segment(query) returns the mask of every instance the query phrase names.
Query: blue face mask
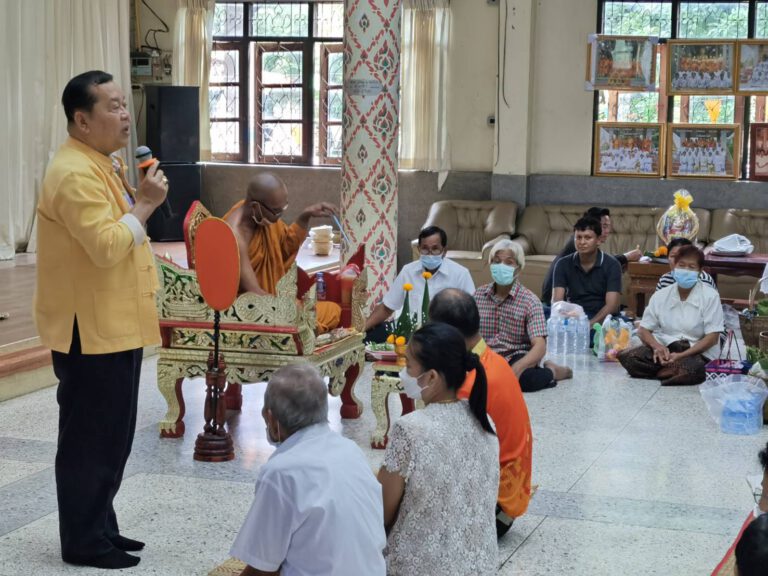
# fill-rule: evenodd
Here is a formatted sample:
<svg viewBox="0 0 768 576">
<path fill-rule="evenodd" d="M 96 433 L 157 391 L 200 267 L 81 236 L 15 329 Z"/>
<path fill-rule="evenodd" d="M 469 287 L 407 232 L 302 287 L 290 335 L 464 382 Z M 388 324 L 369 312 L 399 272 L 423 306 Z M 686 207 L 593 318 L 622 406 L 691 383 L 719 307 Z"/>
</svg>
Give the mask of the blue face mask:
<svg viewBox="0 0 768 576">
<path fill-rule="evenodd" d="M 490 267 L 491 274 L 494 281 L 497 285 L 504 286 L 508 286 L 513 283 L 516 270 L 514 266 L 498 263 L 492 263 Z"/>
<path fill-rule="evenodd" d="M 675 268 L 672 273 L 675 280 L 679 286 L 685 289 L 690 289 L 698 282 L 699 272 L 692 270 L 683 269 L 679 268 Z"/>
<path fill-rule="evenodd" d="M 423 267 L 428 270 L 434 270 L 440 267 L 443 259 L 442 255 L 421 255 L 420 258 Z"/>
</svg>

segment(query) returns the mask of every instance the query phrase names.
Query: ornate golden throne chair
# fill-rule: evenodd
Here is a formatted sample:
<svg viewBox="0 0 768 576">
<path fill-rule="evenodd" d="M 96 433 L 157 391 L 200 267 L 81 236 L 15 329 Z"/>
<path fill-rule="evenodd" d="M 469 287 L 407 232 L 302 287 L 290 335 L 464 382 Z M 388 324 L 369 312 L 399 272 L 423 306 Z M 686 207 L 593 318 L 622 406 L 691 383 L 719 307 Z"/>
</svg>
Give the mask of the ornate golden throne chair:
<svg viewBox="0 0 768 576">
<path fill-rule="evenodd" d="M 242 293 L 229 309 L 221 313 L 220 348 L 225 358 L 228 387 L 228 407 L 240 408 L 237 399 L 239 385 L 267 380 L 274 370 L 286 365 L 307 362 L 316 366 L 329 380 L 329 393 L 342 398 L 341 417 L 356 418 L 362 414 L 362 405 L 354 394 L 354 386 L 365 361 L 363 307 L 366 301 L 367 276 L 363 271 L 353 283 L 350 306 L 342 306 L 341 330 L 319 336 L 315 335 L 315 295 L 314 276 L 310 277 L 294 263 L 287 274 L 278 282 L 276 295 L 263 296 L 252 293 Z M 208 355 L 213 348 L 213 311 L 205 304 L 196 278 L 194 246 L 196 227 L 211 214 L 199 201 L 190 207 L 184 222 L 184 232 L 189 268 L 184 268 L 160 256 L 155 257 L 160 286 L 157 298 L 162 340 L 157 367 L 157 384 L 167 403 L 167 413 L 159 424 L 161 437 L 178 437 L 183 436 L 185 407 L 182 391 L 182 380 L 206 375 Z M 338 272 L 325 273 L 327 300 L 341 302 L 341 283 Z M 364 252 L 362 246 L 348 261 L 363 270 Z"/>
</svg>

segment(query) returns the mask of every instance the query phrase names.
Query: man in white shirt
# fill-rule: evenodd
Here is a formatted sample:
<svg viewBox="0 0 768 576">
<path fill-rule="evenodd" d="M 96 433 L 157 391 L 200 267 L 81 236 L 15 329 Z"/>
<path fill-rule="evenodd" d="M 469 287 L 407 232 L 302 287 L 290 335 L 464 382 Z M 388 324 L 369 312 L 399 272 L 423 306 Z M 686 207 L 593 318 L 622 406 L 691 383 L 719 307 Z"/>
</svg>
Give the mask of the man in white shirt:
<svg viewBox="0 0 768 576">
<path fill-rule="evenodd" d="M 278 447 L 258 473 L 253 503 L 229 553 L 247 564 L 240 576 L 357 576 L 362 575 L 385 576 L 386 568 L 383 552 L 386 542 L 381 488 L 364 455 L 355 443 L 330 430 L 327 421 L 327 388 L 316 368 L 307 364 L 284 367 L 273 374 L 266 389 L 262 414 L 266 423 L 267 440 Z"/>
<path fill-rule="evenodd" d="M 470 272 L 464 267 L 445 257 L 447 249 L 447 236 L 444 230 L 433 225 L 424 229 L 419 233 L 418 240 L 420 259 L 405 265 L 401 270 L 392 286 L 381 302 L 376 306 L 366 322 L 365 328 L 369 341 L 384 341 L 386 335 L 381 324 L 404 305 L 406 293 L 403 286 L 408 283 L 413 287 L 408 293 L 411 314 L 416 314 L 418 323 L 421 323 L 421 310 L 425 285 L 428 281 L 430 298 L 445 288 L 456 288 L 473 295 L 475 288 Z M 424 277 L 425 272 L 431 273 L 431 278 L 427 281 Z"/>
</svg>

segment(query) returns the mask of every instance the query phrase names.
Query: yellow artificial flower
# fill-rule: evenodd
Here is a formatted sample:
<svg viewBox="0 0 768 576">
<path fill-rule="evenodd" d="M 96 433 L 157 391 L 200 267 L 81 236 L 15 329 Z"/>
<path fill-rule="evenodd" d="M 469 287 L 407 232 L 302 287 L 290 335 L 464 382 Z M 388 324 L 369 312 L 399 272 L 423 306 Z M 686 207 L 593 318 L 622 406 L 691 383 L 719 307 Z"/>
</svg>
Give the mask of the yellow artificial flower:
<svg viewBox="0 0 768 576">
<path fill-rule="evenodd" d="M 405 337 L 401 336 L 398 336 L 395 340 L 395 344 L 399 346 L 405 345 L 406 344 L 406 340 Z"/>
<path fill-rule="evenodd" d="M 679 190 L 674 194 L 674 205 L 681 211 L 686 211 L 690 205 L 693 201 L 693 198 L 687 191 Z"/>
<path fill-rule="evenodd" d="M 390 334 L 387 338 L 386 342 L 389 344 L 394 344 L 395 342 L 395 336 L 394 334 Z"/>
<path fill-rule="evenodd" d="M 412 290 L 413 289 L 413 285 L 410 283 L 405 283 L 403 286 L 404 291 L 408 292 Z"/>
<path fill-rule="evenodd" d="M 425 280 L 427 280 L 431 279 L 432 275 L 432 273 L 427 271 L 423 271 L 422 275 Z"/>
</svg>

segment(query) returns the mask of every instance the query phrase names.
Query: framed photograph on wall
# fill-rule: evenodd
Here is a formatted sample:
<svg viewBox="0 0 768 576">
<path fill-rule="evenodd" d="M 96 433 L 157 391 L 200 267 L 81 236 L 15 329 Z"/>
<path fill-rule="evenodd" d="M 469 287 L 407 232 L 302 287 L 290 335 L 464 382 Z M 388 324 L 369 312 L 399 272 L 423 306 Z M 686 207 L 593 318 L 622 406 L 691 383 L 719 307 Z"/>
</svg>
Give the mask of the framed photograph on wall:
<svg viewBox="0 0 768 576">
<path fill-rule="evenodd" d="M 599 122 L 595 125 L 593 174 L 598 176 L 662 177 L 663 171 L 664 123 L 623 123 Z"/>
<path fill-rule="evenodd" d="M 588 64 L 586 90 L 654 91 L 656 74 L 656 47 L 659 38 L 654 37 L 599 35 L 593 34 L 589 36 L 588 55 Z"/>
<path fill-rule="evenodd" d="M 750 162 L 749 179 L 753 180 L 768 181 L 768 123 L 753 123 L 750 128 L 751 130 Z"/>
<path fill-rule="evenodd" d="M 768 95 L 768 39 L 764 40 L 746 40 L 737 42 L 737 75 L 736 90 L 739 94 L 750 95 Z"/>
<path fill-rule="evenodd" d="M 706 125 L 701 124 L 670 124 L 667 134 L 667 176 L 671 178 L 709 178 L 738 179 L 740 168 L 739 162 L 740 154 L 740 126 L 736 124 Z"/>
<path fill-rule="evenodd" d="M 667 73 L 667 91 L 669 95 L 694 94 L 698 95 L 713 94 L 733 94 L 735 89 L 734 85 L 736 62 L 736 41 L 699 40 L 668 40 Z"/>
</svg>

